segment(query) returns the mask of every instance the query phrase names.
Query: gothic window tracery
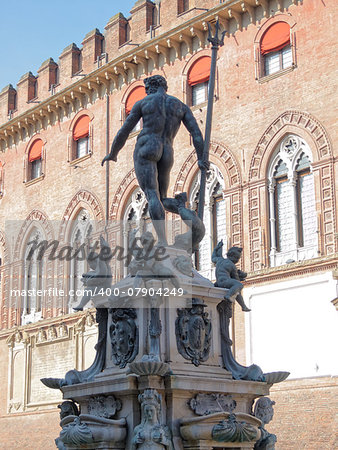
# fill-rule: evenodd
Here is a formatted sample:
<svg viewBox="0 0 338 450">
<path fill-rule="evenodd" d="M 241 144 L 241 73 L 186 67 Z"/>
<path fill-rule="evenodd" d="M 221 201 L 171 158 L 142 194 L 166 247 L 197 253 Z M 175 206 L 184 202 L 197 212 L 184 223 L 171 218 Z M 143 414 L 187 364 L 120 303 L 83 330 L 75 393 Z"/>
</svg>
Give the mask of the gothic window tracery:
<svg viewBox="0 0 338 450">
<path fill-rule="evenodd" d="M 40 230 L 34 228 L 31 232 L 26 242 L 26 245 L 24 253 L 23 270 L 23 283 L 22 310 L 21 321 L 22 325 L 32 323 L 42 319 L 42 301 L 43 297 L 41 294 L 43 287 L 44 257 L 40 258 L 38 250 L 31 252 L 32 248 L 39 244 L 44 238 Z"/>
<path fill-rule="evenodd" d="M 133 237 L 137 236 L 139 237 L 143 232 L 148 231 L 152 232 L 152 225 L 148 210 L 148 204 L 144 194 L 138 186 L 132 193 L 128 201 L 124 211 L 122 227 L 123 227 L 123 247 L 126 249 L 129 245 L 133 238 Z M 126 267 L 125 270 L 126 273 Z"/>
<path fill-rule="evenodd" d="M 311 150 L 305 141 L 296 135 L 287 135 L 279 145 L 271 162 L 269 170 L 270 230 L 271 247 L 270 252 L 270 266 L 277 266 L 289 262 L 317 257 L 318 248 L 317 227 L 317 217 L 315 205 L 314 179 L 311 166 L 312 158 Z"/>
<path fill-rule="evenodd" d="M 205 237 L 200 244 L 199 250 L 195 255 L 196 266 L 203 276 L 209 277 L 213 278 L 213 269 L 211 257 L 214 247 L 222 238 L 227 248 L 226 211 L 225 200 L 223 194 L 225 187 L 224 177 L 218 168 L 214 164 L 210 164 L 210 169 L 207 176 L 205 199 L 204 215 L 203 219 L 206 229 Z M 192 208 L 197 211 L 198 203 L 200 180 L 200 173 L 198 173 L 193 181 L 190 193 L 190 203 Z"/>
<path fill-rule="evenodd" d="M 81 300 L 82 296 L 83 285 L 81 280 L 83 273 L 88 272 L 88 265 L 87 261 L 88 251 L 90 245 L 91 237 L 93 230 L 93 224 L 91 220 L 89 212 L 85 209 L 81 209 L 74 221 L 70 237 L 70 247 L 72 250 L 72 257 L 70 258 L 69 285 L 69 307 L 70 309 Z"/>
</svg>

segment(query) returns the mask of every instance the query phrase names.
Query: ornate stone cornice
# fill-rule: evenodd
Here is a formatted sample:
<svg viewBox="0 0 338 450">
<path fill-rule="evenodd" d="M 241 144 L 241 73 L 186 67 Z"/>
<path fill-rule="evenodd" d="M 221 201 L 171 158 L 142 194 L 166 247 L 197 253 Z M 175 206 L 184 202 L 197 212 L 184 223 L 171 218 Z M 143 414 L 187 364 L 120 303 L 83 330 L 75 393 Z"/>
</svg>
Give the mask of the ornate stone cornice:
<svg viewBox="0 0 338 450">
<path fill-rule="evenodd" d="M 94 316 L 95 312 L 95 308 L 81 312 L 69 314 L 41 320 L 27 325 L 16 327 L 4 330 L 0 330 L 0 340 L 5 339 L 12 339 L 12 336 L 17 335 L 26 336 L 30 336 L 37 333 L 41 328 L 46 329 L 53 327 L 55 325 L 65 324 L 67 327 L 77 325 L 81 322 L 85 323 L 88 325 L 95 322 Z"/>
<path fill-rule="evenodd" d="M 54 113 L 58 119 L 61 109 L 68 116 L 68 105 L 72 105 L 70 109 L 74 110 L 74 102 L 78 99 L 80 104 L 83 104 L 83 95 L 90 96 L 93 91 L 97 91 L 100 97 L 104 90 L 108 92 L 118 88 L 118 73 L 125 72 L 126 63 L 131 62 L 144 61 L 144 58 L 148 59 L 150 54 L 158 57 L 162 50 L 166 53 L 171 47 L 178 48 L 183 35 L 191 36 L 191 27 L 200 34 L 207 30 L 207 22 L 211 22 L 218 18 L 224 27 L 233 16 L 238 21 L 245 10 L 251 10 L 261 3 L 256 0 L 248 0 L 244 2 L 240 0 L 229 0 L 201 13 L 172 29 L 160 35 L 133 47 L 128 51 L 89 73 L 65 88 L 8 121 L 0 126 L 0 139 L 5 142 L 4 148 L 11 146 L 16 135 L 22 140 L 22 129 L 29 129 L 29 123 L 33 128 L 32 135 L 36 132 L 39 122 L 44 129 L 51 123 L 50 115 Z M 180 57 L 176 50 L 176 58 Z M 166 64 L 168 59 L 164 53 Z"/>
<path fill-rule="evenodd" d="M 338 264 L 338 254 L 336 253 L 326 257 L 314 258 L 309 260 L 291 263 L 276 267 L 265 268 L 261 270 L 249 273 L 246 279 L 245 286 L 247 287 L 273 281 L 283 281 L 283 279 L 308 274 L 315 274 L 319 272 L 337 270 Z"/>
</svg>

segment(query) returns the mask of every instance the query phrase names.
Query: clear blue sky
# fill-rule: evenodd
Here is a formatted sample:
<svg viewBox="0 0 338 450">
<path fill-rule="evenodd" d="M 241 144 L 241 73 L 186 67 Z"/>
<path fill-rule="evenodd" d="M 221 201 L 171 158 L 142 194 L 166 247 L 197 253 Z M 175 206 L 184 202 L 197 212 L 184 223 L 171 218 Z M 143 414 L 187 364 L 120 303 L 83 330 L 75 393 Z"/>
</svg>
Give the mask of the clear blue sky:
<svg viewBox="0 0 338 450">
<path fill-rule="evenodd" d="M 0 59 L 1 63 L 0 78 L 0 90 L 5 86 L 10 83 L 15 87 L 21 76 L 28 71 L 36 74 L 42 62 L 51 57 L 57 62 L 62 50 L 74 41 L 80 48 L 84 36 L 93 29 L 97 28 L 103 33 L 104 27 L 112 16 L 119 12 L 123 13 L 126 17 L 130 17 L 130 11 L 137 0 L 99 0 L 95 1 L 85 0 L 59 0 L 55 1 L 45 0 L 3 0 L 0 9 L 1 16 L 0 25 Z"/>
</svg>

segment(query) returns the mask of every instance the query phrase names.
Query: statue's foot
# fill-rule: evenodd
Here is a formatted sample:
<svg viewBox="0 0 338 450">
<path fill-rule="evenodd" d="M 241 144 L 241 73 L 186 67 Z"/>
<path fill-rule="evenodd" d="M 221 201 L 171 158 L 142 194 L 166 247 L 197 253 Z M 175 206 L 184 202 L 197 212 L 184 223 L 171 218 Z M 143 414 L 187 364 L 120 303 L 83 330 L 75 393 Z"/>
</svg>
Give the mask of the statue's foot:
<svg viewBox="0 0 338 450">
<path fill-rule="evenodd" d="M 178 208 L 185 207 L 187 200 L 187 193 L 185 192 L 183 192 L 175 195 L 175 199 L 177 202 L 177 206 Z"/>
<path fill-rule="evenodd" d="M 250 312 L 252 310 L 246 306 L 243 306 L 242 309 L 242 311 L 246 312 Z"/>
</svg>

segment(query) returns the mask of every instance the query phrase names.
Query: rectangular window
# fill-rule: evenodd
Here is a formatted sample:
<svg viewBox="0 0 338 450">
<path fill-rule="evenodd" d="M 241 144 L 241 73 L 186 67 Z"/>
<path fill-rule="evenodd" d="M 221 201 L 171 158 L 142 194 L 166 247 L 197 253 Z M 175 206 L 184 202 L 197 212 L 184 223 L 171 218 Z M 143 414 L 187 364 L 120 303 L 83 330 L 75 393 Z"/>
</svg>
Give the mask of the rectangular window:
<svg viewBox="0 0 338 450">
<path fill-rule="evenodd" d="M 292 66 L 292 52 L 290 44 L 282 49 L 282 68 L 284 69 Z"/>
<path fill-rule="evenodd" d="M 39 159 L 32 162 L 31 163 L 31 180 L 38 178 L 41 176 L 42 168 L 42 161 L 43 160 Z"/>
<path fill-rule="evenodd" d="M 265 75 L 270 75 L 277 72 L 281 70 L 292 66 L 292 54 L 291 47 L 292 46 L 288 45 L 278 51 L 269 53 L 264 56 L 264 71 Z"/>
<path fill-rule="evenodd" d="M 198 105 L 203 103 L 207 101 L 208 91 L 208 82 L 203 82 L 205 83 L 200 83 L 193 86 L 192 87 L 192 106 Z"/>
<path fill-rule="evenodd" d="M 88 154 L 89 150 L 88 142 L 89 140 L 88 135 L 87 137 L 81 138 L 76 141 L 76 159 L 80 158 Z"/>
</svg>

